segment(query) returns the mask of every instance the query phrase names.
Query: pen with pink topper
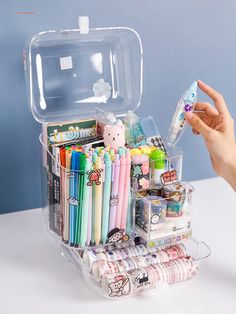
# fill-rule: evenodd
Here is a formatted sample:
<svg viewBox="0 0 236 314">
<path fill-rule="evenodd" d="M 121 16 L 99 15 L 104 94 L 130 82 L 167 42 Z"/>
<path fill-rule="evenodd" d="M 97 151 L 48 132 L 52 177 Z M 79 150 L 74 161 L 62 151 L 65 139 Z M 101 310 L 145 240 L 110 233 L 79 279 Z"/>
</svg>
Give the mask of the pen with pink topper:
<svg viewBox="0 0 236 314">
<path fill-rule="evenodd" d="M 112 187 L 111 191 L 110 208 L 109 227 L 109 231 L 110 231 L 115 228 L 116 217 L 116 213 L 117 207 L 119 201 L 118 194 L 119 185 L 120 165 L 120 158 L 118 153 L 117 155 L 116 153 L 115 158 L 112 164 Z"/>
</svg>

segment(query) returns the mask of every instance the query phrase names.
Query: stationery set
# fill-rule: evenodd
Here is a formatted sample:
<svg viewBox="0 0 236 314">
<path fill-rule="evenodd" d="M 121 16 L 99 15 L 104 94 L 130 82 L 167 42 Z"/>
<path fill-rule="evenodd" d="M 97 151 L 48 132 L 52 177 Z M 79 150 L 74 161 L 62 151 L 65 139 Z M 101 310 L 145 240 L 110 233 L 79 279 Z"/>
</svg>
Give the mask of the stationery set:
<svg viewBox="0 0 236 314">
<path fill-rule="evenodd" d="M 90 28 L 88 17 L 79 17 L 79 29 L 60 31 L 55 30 L 42 32 L 34 36 L 25 50 L 25 69 L 30 105 L 34 118 L 42 124 L 42 133 L 40 137 L 42 148 L 42 171 L 43 211 L 50 233 L 56 240 L 63 253 L 81 269 L 85 278 L 93 283 L 93 287 L 105 296 L 114 299 L 181 282 L 194 277 L 198 272 L 200 262 L 211 253 L 207 245 L 192 238 L 191 209 L 194 189 L 189 183 L 182 181 L 182 152 L 176 145 L 185 127 L 184 113 L 193 110 L 197 97 L 197 85 L 195 81 L 183 95 L 178 103 L 166 141 L 159 133 L 155 119 L 150 116 L 140 117 L 135 113 L 141 101 L 142 90 L 143 52 L 140 38 L 136 31 L 123 27 L 101 28 Z"/>
</svg>

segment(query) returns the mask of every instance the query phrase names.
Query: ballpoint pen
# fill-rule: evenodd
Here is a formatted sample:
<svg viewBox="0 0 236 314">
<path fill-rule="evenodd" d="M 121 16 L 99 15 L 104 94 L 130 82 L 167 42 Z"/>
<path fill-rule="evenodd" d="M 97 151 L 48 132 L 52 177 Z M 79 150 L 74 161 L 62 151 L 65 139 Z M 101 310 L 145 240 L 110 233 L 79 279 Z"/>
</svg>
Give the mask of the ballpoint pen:
<svg viewBox="0 0 236 314">
<path fill-rule="evenodd" d="M 195 81 L 183 95 L 179 101 L 177 105 L 176 110 L 172 119 L 171 125 L 169 131 L 169 135 L 167 139 L 167 144 L 170 146 L 175 146 L 182 134 L 185 126 L 186 124 L 184 116 L 185 112 L 193 111 L 194 109 L 195 104 L 197 100 L 197 81 Z"/>
</svg>

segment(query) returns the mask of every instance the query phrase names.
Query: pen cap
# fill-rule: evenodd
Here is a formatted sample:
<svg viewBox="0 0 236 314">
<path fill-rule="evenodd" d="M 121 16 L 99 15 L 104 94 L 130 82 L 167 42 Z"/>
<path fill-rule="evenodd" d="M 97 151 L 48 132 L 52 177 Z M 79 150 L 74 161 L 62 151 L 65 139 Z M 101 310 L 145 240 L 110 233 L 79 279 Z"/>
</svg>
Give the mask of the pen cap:
<svg viewBox="0 0 236 314">
<path fill-rule="evenodd" d="M 194 103 L 197 101 L 197 81 L 194 81 L 187 91 L 186 91 L 182 97 L 182 100 L 183 98 L 185 102 L 189 102 Z"/>
<path fill-rule="evenodd" d="M 86 156 L 84 153 L 81 153 L 80 156 L 80 170 L 83 171 L 85 170 Z"/>
<path fill-rule="evenodd" d="M 165 167 L 165 161 L 166 155 L 163 151 L 159 149 L 154 149 L 156 150 L 152 150 L 149 156 L 150 156 L 151 163 L 152 161 L 153 163 L 154 169 L 164 169 Z"/>
</svg>

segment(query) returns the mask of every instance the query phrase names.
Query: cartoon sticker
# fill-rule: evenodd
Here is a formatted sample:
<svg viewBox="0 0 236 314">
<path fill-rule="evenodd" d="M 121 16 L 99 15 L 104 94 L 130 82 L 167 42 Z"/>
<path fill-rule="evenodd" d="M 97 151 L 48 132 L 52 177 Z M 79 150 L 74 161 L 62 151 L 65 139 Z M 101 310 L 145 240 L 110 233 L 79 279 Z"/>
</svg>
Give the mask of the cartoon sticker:
<svg viewBox="0 0 236 314">
<path fill-rule="evenodd" d="M 108 242 L 111 243 L 118 243 L 127 242 L 129 240 L 129 236 L 126 234 L 124 229 L 115 228 L 109 232 L 108 235 Z"/>
<path fill-rule="evenodd" d="M 101 183 L 100 178 L 101 180 L 101 171 L 102 173 L 103 169 L 97 169 L 95 170 L 91 170 L 85 173 L 89 174 L 88 175 L 88 181 L 87 185 L 91 187 L 94 182 L 96 185 L 100 185 Z"/>
<path fill-rule="evenodd" d="M 123 296 L 125 292 L 129 292 L 127 291 L 125 291 L 125 286 L 126 288 L 129 281 L 129 279 L 123 276 L 117 276 L 116 278 L 117 280 L 113 282 L 109 283 L 108 288 L 109 286 L 110 291 L 109 296 L 112 297 L 116 297 Z"/>
</svg>

